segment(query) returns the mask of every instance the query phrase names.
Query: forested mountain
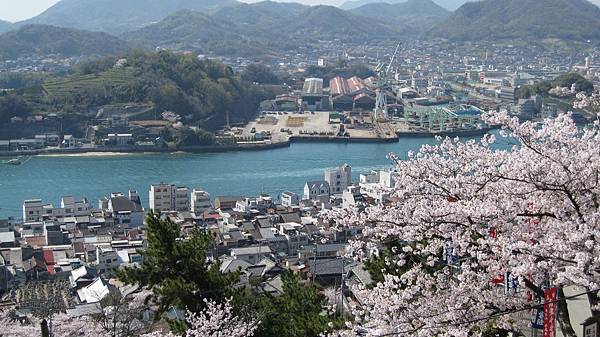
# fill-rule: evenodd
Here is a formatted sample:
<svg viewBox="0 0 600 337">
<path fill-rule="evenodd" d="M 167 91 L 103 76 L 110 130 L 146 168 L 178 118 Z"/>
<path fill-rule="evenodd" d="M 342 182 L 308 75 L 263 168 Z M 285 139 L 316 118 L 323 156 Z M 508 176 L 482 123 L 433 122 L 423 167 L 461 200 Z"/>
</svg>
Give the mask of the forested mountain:
<svg viewBox="0 0 600 337">
<path fill-rule="evenodd" d="M 464 4 L 471 1 L 479 1 L 477 0 L 434 0 L 437 4 L 441 6 L 450 11 L 454 11 L 460 7 Z"/>
<path fill-rule="evenodd" d="M 332 6 L 317 6 L 311 7 L 294 4 L 266 2 L 251 4 L 243 4 L 217 11 L 211 15 L 190 11 L 177 12 L 160 22 L 122 36 L 129 40 L 142 42 L 149 47 L 164 47 L 204 52 L 210 51 L 224 55 L 250 55 L 258 53 L 264 54 L 274 50 L 280 51 L 296 47 L 313 41 L 338 39 L 344 41 L 355 41 L 375 38 L 392 38 L 396 32 L 391 29 L 368 18 L 359 16 Z"/>
<path fill-rule="evenodd" d="M 6 21 L 0 20 L 0 34 L 1 34 L 8 31 L 13 28 L 12 23 Z"/>
<path fill-rule="evenodd" d="M 31 19 L 22 22 L 19 24 L 44 24 L 95 31 L 100 31 L 117 34 L 138 29 L 163 19 L 173 13 L 185 9 L 196 10 L 206 12 L 211 12 L 223 7 L 239 4 L 236 0 L 115 0 L 61 0 L 41 14 Z"/>
<path fill-rule="evenodd" d="M 413 35 L 418 35 L 427 31 L 450 15 L 448 11 L 431 0 L 410 0 L 401 3 L 391 4 L 382 2 L 367 4 L 349 11 L 353 13 L 375 19 L 388 25 L 401 32 Z"/>
<path fill-rule="evenodd" d="M 221 55 L 251 55 L 261 51 L 261 43 L 236 32 L 232 23 L 221 20 L 217 20 L 210 16 L 199 12 L 185 10 L 173 14 L 160 22 L 123 35 L 125 39 L 139 43 L 150 49 L 158 47 L 179 50 L 191 50 L 198 53 L 213 53 Z"/>
<path fill-rule="evenodd" d="M 0 60 L 11 59 L 30 56 L 39 56 L 51 54 L 58 54 L 64 56 L 100 55 L 101 56 L 124 52 L 129 49 L 129 44 L 113 36 L 104 33 L 83 31 L 74 29 L 62 28 L 44 25 L 26 25 L 15 31 L 10 31 L 0 36 Z"/>
<path fill-rule="evenodd" d="M 29 85 L 20 89 L 0 100 L 0 107 L 3 103 L 10 102 L 6 107 L 13 107 L 2 115 L 0 110 L 0 123 L 5 122 L 13 116 L 24 116 L 31 112 L 44 113 L 60 111 L 61 114 L 76 118 L 94 118 L 99 108 L 106 105 L 128 104 L 132 105 L 141 104 L 153 106 L 158 113 L 165 111 L 173 111 L 182 116 L 188 125 L 198 125 L 207 130 L 212 130 L 225 124 L 225 114 L 229 111 L 231 123 L 246 121 L 253 116 L 261 100 L 267 98 L 260 87 L 242 81 L 231 69 L 218 61 L 210 60 L 200 60 L 193 55 L 175 54 L 167 51 L 155 52 L 132 51 L 126 54 L 101 58 L 85 62 L 74 67 L 71 74 L 64 76 L 51 76 L 41 79 L 26 79 Z"/>
<path fill-rule="evenodd" d="M 339 7 L 346 10 L 354 9 L 368 4 L 379 3 L 383 2 L 390 4 L 394 4 L 406 2 L 408 0 L 348 0 Z M 454 11 L 455 10 L 465 3 L 469 1 L 477 1 L 475 0 L 433 0 L 436 4 L 450 11 Z"/>
<path fill-rule="evenodd" d="M 345 2 L 339 7 L 342 9 L 346 10 L 350 10 L 355 9 L 368 4 L 371 4 L 384 2 L 390 4 L 401 3 L 407 1 L 405 0 L 350 0 Z"/>
<path fill-rule="evenodd" d="M 287 14 L 285 15 L 293 14 L 297 14 L 303 10 L 305 10 L 308 6 L 299 3 L 289 2 L 285 3 L 267 0 L 258 2 L 252 4 L 252 6 L 259 8 L 272 13 L 276 15 Z"/>
<path fill-rule="evenodd" d="M 600 39 L 600 8 L 585 0 L 484 0 L 484 1 L 465 4 L 449 17 L 430 31 L 428 36 L 447 38 L 453 40 L 506 39 L 514 39 L 533 38 L 537 39 L 552 38 L 575 40 Z"/>
<path fill-rule="evenodd" d="M 316 39 L 362 40 L 395 35 L 394 31 L 385 27 L 379 23 L 332 6 L 314 6 L 308 8 L 291 21 L 284 27 L 284 31 L 288 34 L 294 34 L 297 38 L 308 37 Z"/>
</svg>

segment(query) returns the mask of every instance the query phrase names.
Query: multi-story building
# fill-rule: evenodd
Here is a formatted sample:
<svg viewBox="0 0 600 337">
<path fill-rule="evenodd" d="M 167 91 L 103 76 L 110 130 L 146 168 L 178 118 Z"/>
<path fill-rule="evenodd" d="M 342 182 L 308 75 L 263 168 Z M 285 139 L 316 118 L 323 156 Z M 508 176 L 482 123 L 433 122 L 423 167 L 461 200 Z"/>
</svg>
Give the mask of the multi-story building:
<svg viewBox="0 0 600 337">
<path fill-rule="evenodd" d="M 65 196 L 61 198 L 61 208 L 64 209 L 65 216 L 84 216 L 89 214 L 92 208 L 90 202 L 85 198 L 81 200 L 76 200 L 71 196 Z"/>
<path fill-rule="evenodd" d="M 290 207 L 299 205 L 299 198 L 297 194 L 289 191 L 286 191 L 281 194 L 280 200 L 282 206 L 286 207 Z"/>
<path fill-rule="evenodd" d="M 191 211 L 197 214 L 200 214 L 212 208 L 212 205 L 209 193 L 201 189 L 194 189 L 191 194 Z"/>
<path fill-rule="evenodd" d="M 107 214 L 108 214 L 114 219 L 114 223 L 125 227 L 132 228 L 142 226 L 145 213 L 138 195 L 136 191 L 129 191 L 128 197 L 127 197 L 120 193 L 112 193 L 110 197 L 101 199 L 99 203 L 100 208 Z"/>
<path fill-rule="evenodd" d="M 23 222 L 37 222 L 42 220 L 43 214 L 43 205 L 41 199 L 34 199 L 32 200 L 25 200 L 22 206 L 23 214 Z"/>
<path fill-rule="evenodd" d="M 540 112 L 542 108 L 542 99 L 540 95 L 535 95 L 528 99 L 519 99 L 517 109 L 520 117 L 525 118 L 531 118 Z"/>
<path fill-rule="evenodd" d="M 166 212 L 177 211 L 181 212 L 190 210 L 190 195 L 188 187 L 178 187 L 172 184 L 159 184 L 157 185 L 151 185 L 149 193 L 149 208 L 155 212 Z"/>
<path fill-rule="evenodd" d="M 48 219 L 58 219 L 68 217 L 80 217 L 89 216 L 92 211 L 92 207 L 89 201 L 85 198 L 81 200 L 76 200 L 70 196 L 61 197 L 61 203 L 60 207 L 55 207 L 51 204 L 45 204 L 39 199 L 25 200 L 22 205 L 23 211 L 23 222 L 33 222 L 42 221 Z"/>
<path fill-rule="evenodd" d="M 190 198 L 190 190 L 186 187 L 175 187 L 173 191 L 174 197 L 174 211 L 181 212 L 190 211 L 190 207 L 191 203 Z"/>
<path fill-rule="evenodd" d="M 352 176 L 351 167 L 347 164 L 346 164 L 335 169 L 325 171 L 325 181 L 330 185 L 330 194 L 339 194 L 343 192 L 348 186 L 352 185 Z"/>
<path fill-rule="evenodd" d="M 305 246 L 309 244 L 309 238 L 307 234 L 300 230 L 304 227 L 300 224 L 296 223 L 283 223 L 279 225 L 279 234 L 283 235 L 286 238 L 288 246 L 288 255 L 292 256 L 297 254 L 300 247 Z"/>
<path fill-rule="evenodd" d="M 498 94 L 498 98 L 503 102 L 508 103 L 514 103 L 514 102 L 516 98 L 516 89 L 513 87 L 501 87 Z"/>
</svg>

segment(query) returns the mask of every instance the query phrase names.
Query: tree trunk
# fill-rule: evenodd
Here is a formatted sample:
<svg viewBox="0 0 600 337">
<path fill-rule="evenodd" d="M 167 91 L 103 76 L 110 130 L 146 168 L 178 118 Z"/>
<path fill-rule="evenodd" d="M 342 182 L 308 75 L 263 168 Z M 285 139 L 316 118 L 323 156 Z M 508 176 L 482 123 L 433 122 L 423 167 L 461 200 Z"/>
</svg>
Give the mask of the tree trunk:
<svg viewBox="0 0 600 337">
<path fill-rule="evenodd" d="M 42 337 L 50 337 L 50 333 L 48 325 L 48 321 L 45 319 L 43 319 L 41 323 L 41 333 Z"/>
<path fill-rule="evenodd" d="M 559 286 L 557 296 L 559 300 L 557 304 L 557 320 L 562 332 L 565 337 L 577 337 L 577 336 L 571 324 L 570 320 L 570 316 L 563 288 Z"/>
<path fill-rule="evenodd" d="M 590 309 L 592 313 L 592 316 L 597 317 L 595 316 L 600 316 L 600 311 L 598 307 L 599 302 L 600 304 L 600 299 L 597 291 L 590 291 L 589 289 L 585 289 L 589 291 L 587 295 L 589 304 L 590 305 Z"/>
</svg>

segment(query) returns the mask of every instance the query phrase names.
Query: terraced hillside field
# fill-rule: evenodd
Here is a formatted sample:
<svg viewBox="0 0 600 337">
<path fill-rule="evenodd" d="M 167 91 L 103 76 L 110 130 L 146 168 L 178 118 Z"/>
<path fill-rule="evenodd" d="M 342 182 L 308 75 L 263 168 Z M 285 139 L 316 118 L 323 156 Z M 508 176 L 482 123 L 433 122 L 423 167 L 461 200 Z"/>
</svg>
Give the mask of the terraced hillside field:
<svg viewBox="0 0 600 337">
<path fill-rule="evenodd" d="M 43 86 L 44 93 L 49 96 L 60 97 L 75 95 L 82 92 L 86 92 L 94 90 L 99 90 L 108 87 L 113 87 L 128 86 L 132 84 L 135 78 L 134 75 L 134 70 L 131 68 L 125 68 L 121 69 L 113 69 L 102 73 L 85 75 L 74 76 L 64 79 L 46 82 Z"/>
</svg>

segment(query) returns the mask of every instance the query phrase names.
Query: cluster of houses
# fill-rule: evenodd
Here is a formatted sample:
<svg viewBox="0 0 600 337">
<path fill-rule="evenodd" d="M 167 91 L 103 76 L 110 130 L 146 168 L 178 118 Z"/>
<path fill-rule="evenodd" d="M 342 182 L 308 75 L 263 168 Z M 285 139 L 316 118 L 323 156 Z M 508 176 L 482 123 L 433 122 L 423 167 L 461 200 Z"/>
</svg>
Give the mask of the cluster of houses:
<svg viewBox="0 0 600 337">
<path fill-rule="evenodd" d="M 51 147 L 72 148 L 76 147 L 76 143 L 75 138 L 71 135 L 65 135 L 62 137 L 56 134 L 39 134 L 31 138 L 21 139 L 0 140 L 0 152 L 30 150 L 36 150 Z"/>
<path fill-rule="evenodd" d="M 141 263 L 144 257 L 139 253 L 147 246 L 144 218 L 147 211 L 151 210 L 174 222 L 184 234 L 199 228 L 209 231 L 215 239 L 214 249 L 209 255 L 214 261 L 219 260 L 222 272 L 241 271 L 240 282 L 259 286 L 259 290 L 275 294 L 282 291 L 281 275 L 287 270 L 298 272 L 326 287 L 341 283 L 341 278 L 368 283 L 368 274 L 356 263 L 343 257 L 347 242 L 362 232 L 362 227 L 336 228 L 319 217 L 320 210 L 341 207 L 360 207 L 388 201 L 388 192 L 394 183 L 394 171 L 377 171 L 360 175 L 359 181 L 353 182 L 351 166 L 345 165 L 325 172 L 323 181 L 306 182 L 302 196 L 292 192 L 283 192 L 277 200 L 265 194 L 254 197 L 218 196 L 213 201 L 207 191 L 164 183 L 152 185 L 148 191 L 149 209 L 144 209 L 138 192 L 114 193 L 100 199 L 95 206 L 85 198 L 79 200 L 69 196 L 63 197 L 57 206 L 36 199 L 24 201 L 22 207 L 22 222 L 0 220 L 0 292 L 1 300 L 23 310 L 34 301 L 24 301 L 23 290 L 42 284 L 62 292 L 70 299 L 61 303 L 61 309 L 74 310 L 81 306 L 100 301 L 109 291 L 114 280 L 115 270 Z"/>
</svg>

